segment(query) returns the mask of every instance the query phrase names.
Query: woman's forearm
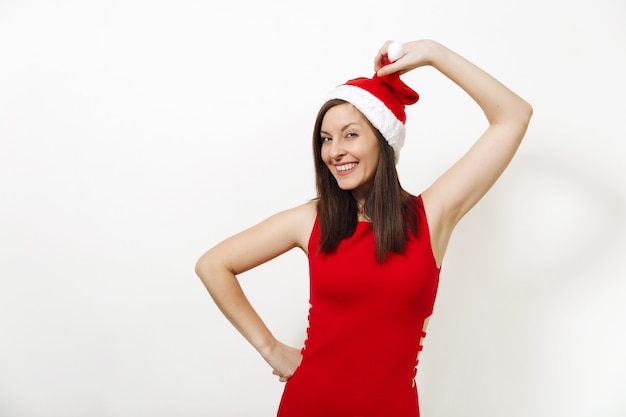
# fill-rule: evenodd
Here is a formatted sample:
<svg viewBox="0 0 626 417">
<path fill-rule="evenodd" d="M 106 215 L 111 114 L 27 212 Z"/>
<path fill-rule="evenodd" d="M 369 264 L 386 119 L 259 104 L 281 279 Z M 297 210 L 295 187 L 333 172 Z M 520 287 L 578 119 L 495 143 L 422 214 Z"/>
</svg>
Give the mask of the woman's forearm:
<svg viewBox="0 0 626 417">
<path fill-rule="evenodd" d="M 210 256 L 205 255 L 196 263 L 196 272 L 216 304 L 223 314 L 254 348 L 264 357 L 268 356 L 276 344 L 276 340 L 254 309 L 245 295 L 234 273 L 225 268 L 218 263 L 212 261 Z"/>
<path fill-rule="evenodd" d="M 523 125 L 527 124 L 532 114 L 532 107 L 520 97 L 486 72 L 458 54 L 437 42 L 428 40 L 425 50 L 428 63 L 462 88 L 482 109 L 490 124 L 509 123 L 519 123 Z"/>
</svg>

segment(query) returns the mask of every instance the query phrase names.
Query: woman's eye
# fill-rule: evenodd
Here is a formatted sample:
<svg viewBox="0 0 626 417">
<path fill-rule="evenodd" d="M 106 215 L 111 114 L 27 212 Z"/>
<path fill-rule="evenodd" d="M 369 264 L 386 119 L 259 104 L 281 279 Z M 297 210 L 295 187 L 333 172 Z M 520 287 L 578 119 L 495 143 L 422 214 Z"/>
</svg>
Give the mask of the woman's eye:
<svg viewBox="0 0 626 417">
<path fill-rule="evenodd" d="M 356 133 L 352 132 L 348 132 L 346 135 L 346 137 L 350 138 L 354 138 L 359 136 Z"/>
<path fill-rule="evenodd" d="M 326 142 L 330 142 L 332 139 L 331 137 L 325 136 L 323 137 L 320 138 L 320 139 L 322 143 Z"/>
</svg>

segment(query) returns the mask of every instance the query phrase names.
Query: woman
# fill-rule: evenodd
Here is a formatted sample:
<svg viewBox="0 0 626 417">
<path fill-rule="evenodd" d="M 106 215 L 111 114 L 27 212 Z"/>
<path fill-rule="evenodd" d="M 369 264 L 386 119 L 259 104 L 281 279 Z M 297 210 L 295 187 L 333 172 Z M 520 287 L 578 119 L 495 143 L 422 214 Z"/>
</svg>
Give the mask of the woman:
<svg viewBox="0 0 626 417">
<path fill-rule="evenodd" d="M 400 417 L 419 416 L 415 375 L 418 355 L 435 298 L 440 269 L 453 228 L 494 184 L 514 155 L 526 131 L 532 112 L 530 105 L 482 70 L 444 46 L 432 40 L 419 40 L 404 44 L 400 56 L 391 56 L 390 42 L 386 42 L 375 56 L 375 77 L 354 79 L 334 89 L 317 116 L 313 139 L 318 199 L 279 213 L 215 246 L 198 260 L 196 271 L 221 311 L 267 362 L 281 381 L 286 383 L 278 413 L 280 417 L 330 417 L 337 416 Z M 400 186 L 395 166 L 404 140 L 404 106 L 418 101 L 418 95 L 400 80 L 400 74 L 429 64 L 461 87 L 483 110 L 490 125 L 463 157 L 417 196 L 411 195 Z M 301 349 L 285 345 L 276 339 L 250 305 L 235 276 L 296 247 L 301 248 L 309 258 L 311 281 L 311 306 L 305 347 Z"/>
</svg>

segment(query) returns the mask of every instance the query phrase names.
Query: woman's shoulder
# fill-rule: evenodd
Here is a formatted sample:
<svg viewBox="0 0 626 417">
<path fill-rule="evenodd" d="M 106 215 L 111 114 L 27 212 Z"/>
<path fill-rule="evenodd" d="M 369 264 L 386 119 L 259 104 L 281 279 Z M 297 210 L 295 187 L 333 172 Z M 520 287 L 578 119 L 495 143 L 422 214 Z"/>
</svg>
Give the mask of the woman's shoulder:
<svg viewBox="0 0 626 417">
<path fill-rule="evenodd" d="M 297 240 L 298 246 L 307 251 L 308 241 L 316 219 L 317 213 L 317 200 L 311 200 L 307 202 L 285 210 L 278 213 L 274 216 L 279 218 L 284 227 L 288 227 L 295 235 Z"/>
<path fill-rule="evenodd" d="M 301 204 L 285 210 L 281 212 L 283 215 L 293 217 L 301 221 L 308 221 L 313 222 L 317 215 L 317 200 L 311 200 Z"/>
</svg>

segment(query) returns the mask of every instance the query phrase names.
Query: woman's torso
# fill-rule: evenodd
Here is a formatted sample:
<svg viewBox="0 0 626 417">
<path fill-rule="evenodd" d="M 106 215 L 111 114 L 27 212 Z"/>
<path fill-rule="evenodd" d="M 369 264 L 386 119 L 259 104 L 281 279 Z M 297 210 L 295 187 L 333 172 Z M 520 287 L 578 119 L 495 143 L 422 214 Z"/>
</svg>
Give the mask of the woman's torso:
<svg viewBox="0 0 626 417">
<path fill-rule="evenodd" d="M 369 223 L 359 222 L 353 235 L 343 240 L 332 254 L 318 252 L 319 225 L 316 220 L 309 238 L 308 252 L 310 271 L 310 296 L 309 327 L 303 352 L 303 361 L 286 385 L 279 410 L 278 417 L 330 417 L 335 416 L 352 417 L 414 417 L 419 415 L 414 379 L 424 322 L 432 313 L 438 282 L 439 271 L 432 253 L 427 221 L 420 197 L 416 197 L 419 219 L 418 237 L 410 237 L 404 254 L 390 254 L 383 264 L 376 262 L 374 234 Z"/>
</svg>

